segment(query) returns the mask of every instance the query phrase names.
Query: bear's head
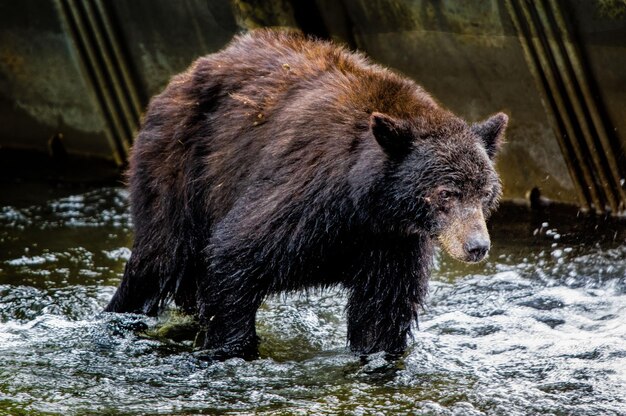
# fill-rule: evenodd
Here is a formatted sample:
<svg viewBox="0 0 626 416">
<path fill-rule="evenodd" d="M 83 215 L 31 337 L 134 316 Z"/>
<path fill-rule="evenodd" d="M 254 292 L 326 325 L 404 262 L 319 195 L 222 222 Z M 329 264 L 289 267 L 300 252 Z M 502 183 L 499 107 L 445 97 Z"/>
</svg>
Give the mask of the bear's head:
<svg viewBox="0 0 626 416">
<path fill-rule="evenodd" d="M 490 248 L 490 240 L 485 221 L 497 205 L 501 192 L 500 179 L 494 168 L 494 159 L 503 141 L 504 132 L 508 121 L 507 115 L 499 113 L 480 123 L 470 125 L 447 112 L 441 113 L 428 120 L 412 120 L 396 118 L 375 111 L 370 118 L 370 130 L 386 155 L 385 178 L 381 193 L 384 221 L 388 229 L 407 234 L 422 233 L 438 240 L 446 251 L 455 259 L 466 262 L 478 262 L 484 259 Z"/>
</svg>

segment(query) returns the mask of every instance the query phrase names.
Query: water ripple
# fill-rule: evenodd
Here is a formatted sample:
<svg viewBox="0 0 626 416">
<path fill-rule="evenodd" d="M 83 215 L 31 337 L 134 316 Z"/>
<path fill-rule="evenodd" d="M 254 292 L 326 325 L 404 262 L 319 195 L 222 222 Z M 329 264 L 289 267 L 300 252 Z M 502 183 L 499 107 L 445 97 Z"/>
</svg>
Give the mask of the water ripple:
<svg viewBox="0 0 626 416">
<path fill-rule="evenodd" d="M 518 214 L 497 218 L 493 225 L 494 248 L 487 263 L 475 267 L 456 264 L 439 252 L 428 301 L 406 356 L 397 363 L 387 363 L 382 355 L 370 357 L 365 365 L 346 348 L 345 293 L 335 290 L 271 297 L 257 315 L 262 358 L 251 363 L 236 359 L 210 364 L 195 358 L 191 340 L 174 340 L 157 334 L 168 322 L 168 314 L 158 319 L 135 315 L 101 313 L 119 281 L 132 239 L 126 192 L 115 188 L 105 188 L 25 208 L 0 207 L 0 415 L 189 414 L 332 415 L 337 414 L 523 415 L 531 414 L 626 415 L 626 248 L 622 231 L 607 233 L 615 237 L 588 244 L 588 230 L 571 228 L 566 221 L 523 218 Z"/>
</svg>

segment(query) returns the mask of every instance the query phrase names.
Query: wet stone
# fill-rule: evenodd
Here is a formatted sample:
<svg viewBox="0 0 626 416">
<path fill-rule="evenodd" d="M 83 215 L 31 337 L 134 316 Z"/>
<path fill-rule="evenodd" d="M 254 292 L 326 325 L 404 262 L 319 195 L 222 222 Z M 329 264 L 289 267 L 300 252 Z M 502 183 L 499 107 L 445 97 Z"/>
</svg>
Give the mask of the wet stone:
<svg viewBox="0 0 626 416">
<path fill-rule="evenodd" d="M 563 302 L 557 299 L 541 297 L 517 303 L 521 306 L 525 306 L 539 310 L 549 311 L 558 308 L 562 308 L 565 306 Z"/>
<path fill-rule="evenodd" d="M 585 383 L 567 382 L 555 382 L 553 383 L 548 383 L 537 386 L 537 388 L 547 393 L 554 393 L 574 391 L 578 391 L 593 392 L 593 387 L 589 384 Z"/>
<path fill-rule="evenodd" d="M 551 328 L 556 328 L 557 326 L 565 324 L 565 320 L 558 318 L 549 317 L 545 316 L 537 316 L 534 318 L 538 321 L 543 323 L 547 325 Z"/>
</svg>

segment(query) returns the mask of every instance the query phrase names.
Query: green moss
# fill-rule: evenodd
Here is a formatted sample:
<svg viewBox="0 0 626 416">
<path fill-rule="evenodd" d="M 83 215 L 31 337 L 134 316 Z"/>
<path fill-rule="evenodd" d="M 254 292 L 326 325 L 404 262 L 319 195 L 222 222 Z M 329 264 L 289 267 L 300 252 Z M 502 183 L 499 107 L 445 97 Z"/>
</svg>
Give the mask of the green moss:
<svg viewBox="0 0 626 416">
<path fill-rule="evenodd" d="M 259 1 L 260 0 L 233 0 L 232 3 L 237 22 L 242 27 L 246 29 L 252 29 L 262 27 L 274 26 L 287 27 L 297 27 L 292 6 L 289 1 L 285 0 Z"/>
<path fill-rule="evenodd" d="M 195 340 L 196 337 L 201 328 L 198 322 L 193 316 L 185 314 L 176 310 L 171 310 L 155 328 L 149 329 L 146 333 L 147 336 L 163 340 L 171 340 L 177 342 Z"/>
<path fill-rule="evenodd" d="M 597 0 L 596 4 L 599 14 L 603 17 L 607 17 L 613 19 L 620 19 L 626 17 L 626 0 Z"/>
</svg>

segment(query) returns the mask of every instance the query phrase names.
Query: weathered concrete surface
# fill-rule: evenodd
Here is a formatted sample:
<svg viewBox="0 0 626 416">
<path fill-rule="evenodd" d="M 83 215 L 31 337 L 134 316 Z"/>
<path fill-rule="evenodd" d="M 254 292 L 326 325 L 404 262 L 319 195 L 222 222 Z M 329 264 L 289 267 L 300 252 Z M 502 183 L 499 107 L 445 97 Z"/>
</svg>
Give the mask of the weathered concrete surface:
<svg viewBox="0 0 626 416">
<path fill-rule="evenodd" d="M 63 145 L 71 155 L 80 155 L 108 159 L 121 164 L 124 155 L 116 158 L 108 136 L 112 127 L 100 108 L 98 96 L 101 92 L 89 80 L 89 74 L 79 47 L 70 35 L 67 23 L 62 11 L 62 1 L 23 0 L 19 2 L 0 1 L 0 147 L 48 151 L 50 138 L 61 133 Z M 215 3 L 197 0 L 188 0 L 173 2 L 165 0 L 142 0 L 132 1 L 117 0 L 106 3 L 120 36 L 119 45 L 131 63 L 136 91 L 145 107 L 149 97 L 159 92 L 167 83 L 171 76 L 183 70 L 198 56 L 218 50 L 240 29 L 236 24 L 230 3 L 225 1 Z"/>
<path fill-rule="evenodd" d="M 152 96 L 162 90 L 168 82 L 171 76 L 185 69 L 198 57 L 219 50 L 238 32 L 242 30 L 236 23 L 233 9 L 228 1 L 184 0 L 171 1 L 165 0 L 112 0 L 112 11 L 117 19 L 124 43 L 136 73 L 140 91 L 145 102 Z"/>
<path fill-rule="evenodd" d="M 589 58 L 586 62 L 594 76 L 594 80 L 597 84 L 596 94 L 600 96 L 617 136 L 623 149 L 626 149 L 626 2 L 613 0 L 599 0 L 595 1 L 575 0 L 571 9 L 577 28 L 582 34 L 579 39 L 582 48 Z M 626 157 L 619 161 L 626 167 Z"/>
<path fill-rule="evenodd" d="M 25 0 L 20 2 L 0 1 L 0 145 L 13 148 L 45 150 L 51 137 L 61 131 L 64 135 L 65 144 L 73 153 L 94 155 L 99 157 L 110 158 L 110 148 L 103 134 L 104 124 L 87 92 L 87 87 L 57 14 L 54 3 L 50 1 Z"/>
<path fill-rule="evenodd" d="M 301 27 L 305 32 L 343 42 L 349 47 L 362 50 L 377 61 L 414 78 L 446 106 L 473 122 L 501 110 L 511 115 L 508 140 L 497 164 L 503 179 L 506 198 L 523 198 L 532 188 L 541 188 L 541 195 L 560 202 L 579 203 L 580 183 L 562 152 L 545 94 L 531 70 L 509 7 L 514 0 L 469 1 L 457 0 L 318 0 L 307 2 L 292 0 L 221 0 L 217 1 L 189 0 L 172 1 L 164 0 L 25 0 L 18 2 L 0 1 L 0 147 L 52 151 L 60 146 L 71 155 L 86 155 L 122 164 L 130 139 L 133 122 L 124 128 L 110 113 L 128 108 L 131 96 L 137 96 L 142 106 L 165 86 L 171 76 L 185 69 L 196 57 L 218 50 L 238 31 L 265 26 Z M 614 155 L 625 168 L 624 151 L 626 144 L 626 11 L 623 2 L 608 0 L 569 0 L 565 7 L 576 29 L 577 42 L 594 85 L 590 86 L 616 141 L 612 143 Z M 89 41 L 98 48 L 97 36 L 107 37 L 110 51 L 121 51 L 122 60 L 102 67 L 104 81 L 97 83 L 89 66 L 95 62 L 77 42 L 67 10 L 106 10 L 99 18 L 110 19 L 111 25 L 95 25 Z M 129 74 L 120 90 L 107 101 L 102 98 L 117 84 L 105 77 L 115 78 L 125 67 Z M 75 18 L 90 21 L 87 14 Z"/>
</svg>

